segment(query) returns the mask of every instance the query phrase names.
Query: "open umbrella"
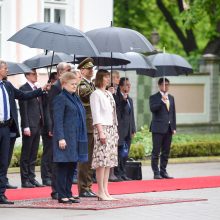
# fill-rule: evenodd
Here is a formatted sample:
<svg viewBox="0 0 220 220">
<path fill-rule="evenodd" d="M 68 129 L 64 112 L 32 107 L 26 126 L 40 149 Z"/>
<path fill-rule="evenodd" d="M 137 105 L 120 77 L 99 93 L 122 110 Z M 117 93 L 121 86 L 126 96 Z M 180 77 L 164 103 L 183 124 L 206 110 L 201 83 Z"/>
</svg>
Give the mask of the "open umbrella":
<svg viewBox="0 0 220 220">
<path fill-rule="evenodd" d="M 8 74 L 7 74 L 8 76 L 13 75 L 25 73 L 31 72 L 32 71 L 29 67 L 22 63 L 10 62 L 7 61 L 6 64 L 7 62 L 8 70 Z"/>
<path fill-rule="evenodd" d="M 43 68 L 53 65 L 51 66 L 56 65 L 61 62 L 71 62 L 73 61 L 73 57 L 70 55 L 69 55 L 62 53 L 54 53 L 53 61 L 52 65 L 51 62 L 53 54 L 52 52 L 48 52 L 47 54 L 43 53 L 35 56 L 31 58 L 24 61 L 23 63 L 30 67 L 30 68 L 35 69 Z"/>
<path fill-rule="evenodd" d="M 151 52 L 155 50 L 153 46 L 151 44 L 143 35 L 136 31 L 131 29 L 116 27 L 111 26 L 111 27 L 102 28 L 96 29 L 86 32 L 86 34 L 93 42 L 97 48 L 100 52 L 119 52 L 123 53 L 130 52 Z"/>
<path fill-rule="evenodd" d="M 62 52 L 68 54 L 82 54 L 88 56 L 94 56 L 98 55 L 98 51 L 92 42 L 84 33 L 79 30 L 72 27 L 60 24 L 55 23 L 43 22 L 31 24 L 25 27 L 16 33 L 11 37 L 7 40 L 16 42 L 27 46 L 33 48 L 40 48 L 45 50 L 49 50 L 54 52 Z M 50 63 L 53 64 L 53 55 Z M 51 73 L 52 64 L 50 71 Z"/>
<path fill-rule="evenodd" d="M 164 52 L 165 53 L 160 53 L 146 57 L 145 59 L 152 63 L 157 69 L 157 72 L 151 77 L 172 76 L 176 76 L 184 74 L 189 74 L 193 72 L 192 66 L 182 57 L 180 56 L 179 55 L 166 53 Z M 137 72 L 140 74 L 141 74 L 141 72 Z"/>
<path fill-rule="evenodd" d="M 112 66 L 112 69 L 122 70 L 125 71 L 134 70 L 138 72 L 141 72 L 143 75 L 152 76 L 156 73 L 157 70 L 156 69 L 152 64 L 152 63 L 147 60 L 145 55 L 139 53 L 133 52 L 128 52 L 124 54 L 126 58 L 130 61 L 130 63 L 126 65 L 116 66 Z M 111 67 L 109 66 L 107 67 L 102 67 L 105 68 L 110 69 Z"/>
<path fill-rule="evenodd" d="M 93 42 L 99 51 L 100 52 L 118 52 L 122 53 L 131 52 L 141 52 L 145 53 L 148 52 L 152 52 L 155 50 L 153 46 L 151 44 L 143 35 L 136 31 L 131 29 L 110 26 L 110 27 L 96 29 L 86 32 L 86 34 Z M 111 83 L 112 81 L 112 74 L 111 75 Z M 111 67 L 111 71 L 112 73 L 112 68 Z"/>
<path fill-rule="evenodd" d="M 99 66 L 106 66 L 117 65 L 115 66 L 121 65 L 125 65 L 131 62 L 127 59 L 127 58 L 125 54 L 119 53 L 120 52 L 112 53 L 112 54 L 108 52 L 103 52 L 96 56 L 92 56 L 92 57 L 94 61 L 94 65 Z M 87 57 L 80 55 L 75 57 L 77 60 L 76 63 L 79 63 Z"/>
</svg>

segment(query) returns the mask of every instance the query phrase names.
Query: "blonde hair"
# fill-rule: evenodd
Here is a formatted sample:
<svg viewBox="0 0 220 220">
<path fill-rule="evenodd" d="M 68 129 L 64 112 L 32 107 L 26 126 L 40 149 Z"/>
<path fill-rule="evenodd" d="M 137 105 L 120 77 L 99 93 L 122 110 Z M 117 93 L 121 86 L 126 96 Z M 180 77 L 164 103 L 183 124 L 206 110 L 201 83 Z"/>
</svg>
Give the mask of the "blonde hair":
<svg viewBox="0 0 220 220">
<path fill-rule="evenodd" d="M 62 86 L 65 82 L 66 84 L 69 80 L 76 79 L 77 79 L 76 75 L 72 72 L 65 72 L 61 75 L 60 79 Z"/>
</svg>

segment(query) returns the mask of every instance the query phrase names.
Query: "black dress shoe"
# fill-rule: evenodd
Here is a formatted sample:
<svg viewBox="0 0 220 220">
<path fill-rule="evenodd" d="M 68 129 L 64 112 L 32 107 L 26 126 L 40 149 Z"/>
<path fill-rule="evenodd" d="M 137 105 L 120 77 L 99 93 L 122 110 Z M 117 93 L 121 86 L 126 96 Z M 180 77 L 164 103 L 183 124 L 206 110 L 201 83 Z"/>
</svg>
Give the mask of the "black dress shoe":
<svg viewBox="0 0 220 220">
<path fill-rule="evenodd" d="M 91 198 L 92 197 L 96 197 L 96 195 L 95 194 L 88 191 L 86 191 L 81 193 L 80 192 L 79 197 L 86 197 Z"/>
<path fill-rule="evenodd" d="M 51 186 L 52 185 L 52 181 L 49 179 L 41 181 L 43 182 L 43 185 L 47 186 Z"/>
<path fill-rule="evenodd" d="M 160 174 L 163 178 L 168 179 L 172 179 L 175 178 L 170 176 L 166 173 L 162 173 Z"/>
<path fill-rule="evenodd" d="M 17 189 L 19 187 L 15 186 L 11 185 L 12 184 L 7 183 L 6 185 L 6 189 Z"/>
<path fill-rule="evenodd" d="M 59 198 L 58 201 L 59 203 L 70 204 L 72 203 L 71 200 L 67 199 L 69 200 L 64 200 L 63 198 Z"/>
<path fill-rule="evenodd" d="M 73 203 L 80 203 L 80 200 L 75 198 L 76 197 L 70 197 L 69 200 Z"/>
<path fill-rule="evenodd" d="M 91 190 L 89 190 L 90 194 L 91 194 L 95 197 L 97 197 L 96 193 L 95 193 Z"/>
<path fill-rule="evenodd" d="M 163 177 L 159 174 L 155 174 L 154 177 L 154 179 L 163 179 Z"/>
<path fill-rule="evenodd" d="M 28 181 L 25 182 L 21 184 L 23 185 L 21 185 L 23 189 L 24 188 L 35 188 L 35 185 L 34 185 Z"/>
<path fill-rule="evenodd" d="M 54 200 L 58 200 L 58 193 L 56 192 L 52 192 L 51 194 L 51 198 Z"/>
<path fill-rule="evenodd" d="M 0 198 L 0 204 L 14 204 L 14 202 L 8 200 L 6 196 L 5 195 L 1 195 Z"/>
<path fill-rule="evenodd" d="M 35 180 L 30 180 L 30 183 L 37 187 L 43 187 L 45 185 L 40 184 L 37 180 L 33 179 Z"/>
</svg>

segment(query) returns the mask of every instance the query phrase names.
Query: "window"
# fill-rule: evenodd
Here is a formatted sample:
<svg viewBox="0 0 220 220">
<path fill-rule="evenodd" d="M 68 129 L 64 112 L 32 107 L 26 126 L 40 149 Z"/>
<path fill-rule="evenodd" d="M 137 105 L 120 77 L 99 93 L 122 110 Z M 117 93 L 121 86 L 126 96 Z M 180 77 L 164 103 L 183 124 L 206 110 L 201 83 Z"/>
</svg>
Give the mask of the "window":
<svg viewBox="0 0 220 220">
<path fill-rule="evenodd" d="M 58 23 L 65 24 L 66 19 L 66 15 L 67 1 L 65 0 L 45 0 L 44 17 L 44 21 L 47 22 L 53 22 Z"/>
</svg>

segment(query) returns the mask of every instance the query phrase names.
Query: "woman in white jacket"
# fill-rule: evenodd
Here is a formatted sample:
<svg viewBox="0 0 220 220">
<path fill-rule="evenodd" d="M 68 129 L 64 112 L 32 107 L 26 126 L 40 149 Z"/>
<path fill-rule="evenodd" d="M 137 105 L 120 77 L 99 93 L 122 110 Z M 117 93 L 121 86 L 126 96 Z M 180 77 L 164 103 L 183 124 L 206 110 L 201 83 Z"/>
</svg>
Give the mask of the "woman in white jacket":
<svg viewBox="0 0 220 220">
<path fill-rule="evenodd" d="M 110 73 L 106 70 L 99 70 L 96 75 L 95 85 L 97 89 L 91 94 L 90 99 L 90 103 L 93 120 L 94 130 L 94 146 L 92 164 L 92 168 L 96 170 L 96 175 L 98 186 L 98 192 L 97 194 L 98 200 L 116 200 L 111 197 L 108 191 L 108 184 L 109 174 L 110 168 L 118 165 L 118 153 L 117 148 L 118 140 L 117 121 L 116 108 L 114 99 L 112 95 L 106 88 L 109 84 L 110 80 Z"/>
</svg>

